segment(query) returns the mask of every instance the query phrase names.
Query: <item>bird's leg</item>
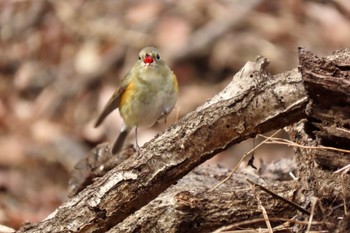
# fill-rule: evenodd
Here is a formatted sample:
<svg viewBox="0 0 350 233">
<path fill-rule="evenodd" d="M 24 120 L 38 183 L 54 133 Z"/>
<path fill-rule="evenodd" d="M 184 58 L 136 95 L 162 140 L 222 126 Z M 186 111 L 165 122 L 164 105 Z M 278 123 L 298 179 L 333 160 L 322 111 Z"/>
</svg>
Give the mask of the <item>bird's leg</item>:
<svg viewBox="0 0 350 233">
<path fill-rule="evenodd" d="M 138 135 L 137 134 L 138 130 L 138 126 L 136 126 L 135 129 L 135 140 L 136 146 L 135 144 L 136 147 L 136 151 L 138 155 L 140 151 L 140 148 L 138 142 Z"/>
<path fill-rule="evenodd" d="M 166 124 L 167 120 L 167 114 L 163 114 L 164 120 L 164 124 Z"/>
<path fill-rule="evenodd" d="M 165 111 L 163 112 L 162 112 L 160 116 L 157 120 L 156 122 L 158 122 L 162 119 L 164 118 L 164 124 L 166 124 L 167 120 L 167 115 L 170 113 Z"/>
<path fill-rule="evenodd" d="M 176 107 L 175 106 L 176 114 L 175 121 L 176 123 L 179 119 L 180 109 Z"/>
</svg>

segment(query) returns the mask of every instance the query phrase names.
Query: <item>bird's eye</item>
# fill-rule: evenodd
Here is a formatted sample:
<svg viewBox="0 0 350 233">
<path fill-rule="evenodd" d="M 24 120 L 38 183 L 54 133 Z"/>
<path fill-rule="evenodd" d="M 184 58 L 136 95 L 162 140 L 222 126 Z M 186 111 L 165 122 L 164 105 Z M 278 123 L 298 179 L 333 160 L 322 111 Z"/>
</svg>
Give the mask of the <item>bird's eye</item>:
<svg viewBox="0 0 350 233">
<path fill-rule="evenodd" d="M 160 55 L 158 53 L 156 56 L 157 61 L 158 60 L 160 60 Z"/>
<path fill-rule="evenodd" d="M 141 56 L 138 56 L 138 60 L 141 60 Z"/>
</svg>

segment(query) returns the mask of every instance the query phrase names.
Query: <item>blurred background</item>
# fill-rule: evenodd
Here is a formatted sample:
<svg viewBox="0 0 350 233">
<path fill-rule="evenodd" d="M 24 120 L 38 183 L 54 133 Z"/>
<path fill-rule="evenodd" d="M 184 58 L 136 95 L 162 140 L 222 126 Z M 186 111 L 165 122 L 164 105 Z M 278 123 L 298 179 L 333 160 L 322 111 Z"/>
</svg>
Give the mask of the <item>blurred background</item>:
<svg viewBox="0 0 350 233">
<path fill-rule="evenodd" d="M 248 60 L 254 60 L 260 54 L 270 59 L 270 72 L 275 74 L 297 67 L 297 46 L 303 46 L 321 56 L 326 55 L 337 49 L 350 46 L 350 0 L 286 0 L 282 1 L 260 0 L 168 0 L 164 1 L 78 0 L 0 0 L 0 224 L 17 228 L 27 221 L 34 222 L 42 220 L 67 198 L 66 190 L 69 177 L 74 164 L 99 143 L 114 140 L 119 131 L 121 121 L 116 110 L 97 130 L 92 126 L 97 116 L 119 84 L 120 80 L 136 60 L 139 50 L 146 46 L 158 46 L 162 56 L 177 75 L 180 87 L 180 94 L 176 108 L 168 119 L 168 126 L 219 92 Z M 213 159 L 207 164 L 225 166 L 231 168 L 244 152 L 251 149 L 256 141 L 247 140 Z M 291 150 L 281 146 L 261 148 L 257 153 L 267 163 L 276 159 L 293 156 Z M 145 143 L 167 126 L 161 123 L 150 129 L 139 129 L 139 144 Z M 135 142 L 131 134 L 129 142 Z"/>
</svg>

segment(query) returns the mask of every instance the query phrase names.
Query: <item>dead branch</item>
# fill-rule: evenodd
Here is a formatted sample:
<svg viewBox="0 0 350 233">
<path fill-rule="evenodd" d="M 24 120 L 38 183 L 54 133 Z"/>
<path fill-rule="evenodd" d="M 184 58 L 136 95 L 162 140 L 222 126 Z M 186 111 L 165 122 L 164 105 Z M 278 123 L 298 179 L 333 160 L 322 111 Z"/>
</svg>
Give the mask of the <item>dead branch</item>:
<svg viewBox="0 0 350 233">
<path fill-rule="evenodd" d="M 234 144 L 260 133 L 266 132 L 289 125 L 296 122 L 304 117 L 304 110 L 308 100 L 301 79 L 301 75 L 295 70 L 272 76 L 267 71 L 268 63 L 265 58 L 259 57 L 256 62 L 248 62 L 234 77 L 232 81 L 223 91 L 200 107 L 187 115 L 180 121 L 142 147 L 139 155 L 134 155 L 89 186 L 74 197 L 63 204 L 46 219 L 40 223 L 21 229 L 20 232 L 104 232 L 121 222 L 131 214 L 154 199 L 167 188 L 185 175 L 198 165 Z"/>
<path fill-rule="evenodd" d="M 223 177 L 227 176 L 229 171 L 227 169 L 213 168 L 204 168 L 200 166 L 180 180 L 176 185 L 168 189 L 158 197 L 114 227 L 109 232 L 194 232 L 209 232 L 225 224 L 229 224 L 238 223 L 250 216 L 250 219 L 261 218 L 261 211 L 248 183 L 244 181 L 248 176 L 260 183 L 262 180 L 252 174 L 242 173 L 237 173 L 232 177 L 223 185 L 213 191 L 209 191 L 213 184 L 217 183 Z M 272 196 L 261 192 L 260 195 L 267 212 L 272 213 L 280 212 L 279 216 L 283 216 L 290 219 L 297 211 L 290 211 L 290 206 L 284 202 L 275 200 Z M 297 186 L 297 182 L 275 182 L 272 186 L 273 190 L 283 196 L 289 199 L 293 199 L 293 191 Z M 264 227 L 264 222 L 253 224 L 257 227 Z"/>
<path fill-rule="evenodd" d="M 293 141 L 303 146 L 295 149 L 296 155 L 296 160 L 298 164 L 300 181 L 300 188 L 298 191 L 298 202 L 309 208 L 314 208 L 313 219 L 317 221 L 330 222 L 332 225 L 325 228 L 333 232 L 347 232 L 350 230 L 346 213 L 346 207 L 349 202 L 349 195 L 342 190 L 350 190 L 350 178 L 349 174 L 334 173 L 336 170 L 350 163 L 349 155 L 350 135 L 350 123 L 349 119 L 350 113 L 350 79 L 349 75 L 350 65 L 350 49 L 337 50 L 333 55 L 326 57 L 318 57 L 308 51 L 300 49 L 299 53 L 300 69 L 310 100 L 306 110 L 307 120 L 299 123 L 290 128 L 290 135 Z M 314 227 L 310 230 L 321 230 L 321 228 Z M 316 204 L 312 204 L 314 199 L 318 200 Z M 331 150 L 326 148 L 338 148 Z"/>
</svg>

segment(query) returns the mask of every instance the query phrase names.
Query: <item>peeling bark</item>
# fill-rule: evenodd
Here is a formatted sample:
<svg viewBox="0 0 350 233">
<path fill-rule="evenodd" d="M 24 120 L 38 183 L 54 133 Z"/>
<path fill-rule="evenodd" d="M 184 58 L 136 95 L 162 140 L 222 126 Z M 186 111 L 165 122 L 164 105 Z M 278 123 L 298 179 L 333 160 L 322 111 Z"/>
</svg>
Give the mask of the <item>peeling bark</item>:
<svg viewBox="0 0 350 233">
<path fill-rule="evenodd" d="M 348 213 L 345 208 L 350 205 L 350 177 L 348 173 L 334 173 L 334 171 L 350 163 L 350 57 L 350 50 L 346 49 L 335 52 L 332 56 L 320 58 L 307 51 L 300 49 L 299 53 L 300 67 L 303 78 L 310 100 L 306 110 L 307 116 L 307 120 L 300 123 L 291 128 L 290 132 L 293 140 L 305 146 L 317 147 L 318 149 L 300 148 L 296 149 L 296 158 L 298 165 L 300 181 L 300 189 L 298 193 L 298 202 L 310 207 L 312 198 L 318 199 L 314 215 L 315 221 L 322 221 L 326 224 L 311 228 L 314 230 L 323 230 L 327 229 L 331 232 L 350 232 L 350 227 L 348 223 Z M 337 151 L 324 149 L 324 147 L 331 147 L 339 149 L 348 150 L 348 153 Z"/>
</svg>

